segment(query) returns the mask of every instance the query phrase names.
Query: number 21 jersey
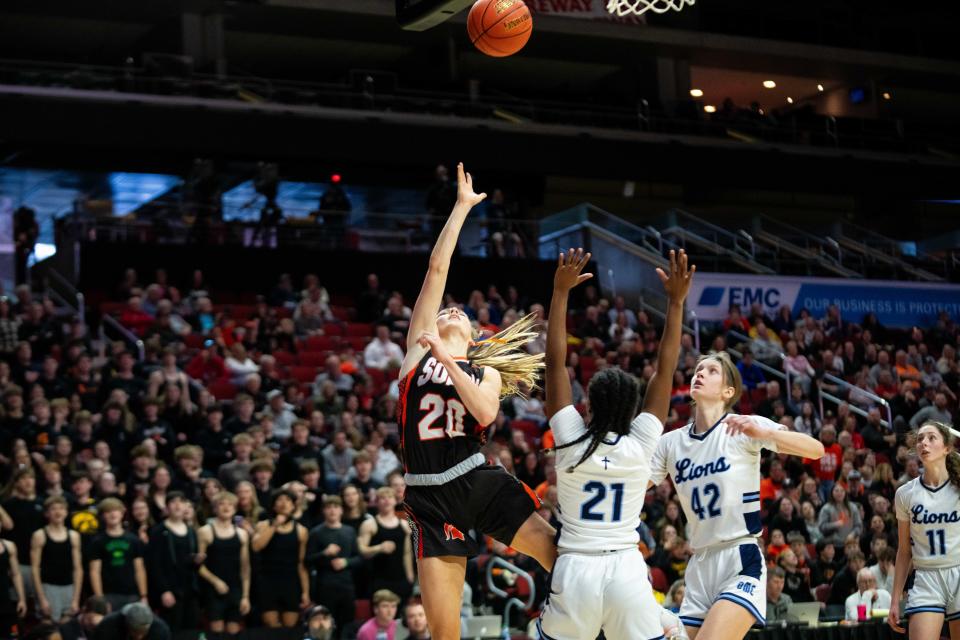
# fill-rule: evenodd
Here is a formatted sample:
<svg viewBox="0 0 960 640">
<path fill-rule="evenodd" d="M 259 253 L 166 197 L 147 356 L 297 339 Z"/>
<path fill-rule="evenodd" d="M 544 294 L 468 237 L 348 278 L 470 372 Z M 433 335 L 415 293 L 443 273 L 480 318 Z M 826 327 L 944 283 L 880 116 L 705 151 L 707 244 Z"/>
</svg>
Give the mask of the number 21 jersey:
<svg viewBox="0 0 960 640">
<path fill-rule="evenodd" d="M 482 425 L 469 413 L 456 390 L 447 370 L 428 351 L 415 368 L 399 382 L 399 402 L 397 410 L 400 427 L 402 456 L 405 472 L 413 474 L 439 474 L 479 452 L 485 441 L 486 425 Z M 478 386 L 483 378 L 483 369 L 472 365 L 466 360 L 457 360 L 457 364 Z"/>
<path fill-rule="evenodd" d="M 667 476 L 671 479 L 688 522 L 688 532 L 691 545 L 697 551 L 722 543 L 759 535 L 762 530 L 760 507 L 760 449 L 776 450 L 776 444 L 770 441 L 757 440 L 741 434 L 728 435 L 724 416 L 703 434 L 693 434 L 693 423 L 664 435 L 660 440 L 651 461 L 651 480 L 656 486 Z M 761 416 L 751 416 L 754 420 L 776 429 L 783 427 Z"/>
</svg>

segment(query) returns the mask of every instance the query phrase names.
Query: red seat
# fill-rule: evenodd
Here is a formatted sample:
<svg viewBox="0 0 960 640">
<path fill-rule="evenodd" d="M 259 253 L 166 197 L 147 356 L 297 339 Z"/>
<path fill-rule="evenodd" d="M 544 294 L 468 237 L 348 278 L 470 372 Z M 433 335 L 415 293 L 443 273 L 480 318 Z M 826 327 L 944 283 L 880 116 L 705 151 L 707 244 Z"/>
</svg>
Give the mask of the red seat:
<svg viewBox="0 0 960 640">
<path fill-rule="evenodd" d="M 227 380 L 215 380 L 207 385 L 207 390 L 218 400 L 232 400 L 237 394 L 237 390 L 235 386 Z"/>
<path fill-rule="evenodd" d="M 355 600 L 355 621 L 366 621 L 372 617 L 372 613 L 371 600 L 362 599 Z"/>
<path fill-rule="evenodd" d="M 346 335 L 352 337 L 358 336 L 369 337 L 374 336 L 374 325 L 367 323 L 348 323 L 346 326 Z"/>
<path fill-rule="evenodd" d="M 374 393 L 379 396 L 386 392 L 387 386 L 387 379 L 386 374 L 383 370 L 375 369 L 371 369 L 367 368 L 365 372 L 369 375 L 374 386 Z"/>
<path fill-rule="evenodd" d="M 277 364 L 284 367 L 288 367 L 294 364 L 295 360 L 295 355 L 286 351 L 277 351 L 272 354 Z"/>
<path fill-rule="evenodd" d="M 363 351 L 369 343 L 373 338 L 369 336 L 363 337 L 356 336 L 353 336 L 345 338 L 346 343 L 355 351 Z"/>
<path fill-rule="evenodd" d="M 317 375 L 317 367 L 311 366 L 291 366 L 289 369 L 289 374 L 291 378 L 299 382 L 305 383 L 314 381 Z"/>
<path fill-rule="evenodd" d="M 519 430 L 523 432 L 528 443 L 535 446 L 538 442 L 540 437 L 540 428 L 535 422 L 527 420 L 513 420 L 510 424 L 511 429 Z"/>
<path fill-rule="evenodd" d="M 581 356 L 580 359 L 581 383 L 587 385 L 597 369 L 596 360 L 595 356 Z"/>
<path fill-rule="evenodd" d="M 650 578 L 652 583 L 653 589 L 661 593 L 667 593 L 670 586 L 664 572 L 659 567 L 649 567 Z"/>
<path fill-rule="evenodd" d="M 314 351 L 305 351 L 297 355 L 297 364 L 304 366 L 308 366 L 317 367 L 322 366 L 329 353 L 328 351 Z"/>
<path fill-rule="evenodd" d="M 341 324 L 329 322 L 324 324 L 323 329 L 325 336 L 339 336 L 344 335 L 344 330 Z"/>
<path fill-rule="evenodd" d="M 205 336 L 201 334 L 197 333 L 192 333 L 185 336 L 184 343 L 187 348 L 194 349 L 198 349 L 202 347 L 205 340 Z"/>
<path fill-rule="evenodd" d="M 816 587 L 814 591 L 816 599 L 819 602 L 826 603 L 830 595 L 831 588 L 831 584 L 823 584 Z"/>
<path fill-rule="evenodd" d="M 301 342 L 301 346 L 304 351 L 312 351 L 316 352 L 331 351 L 337 348 L 341 340 L 339 336 L 322 335 L 324 336 L 312 336 Z"/>
<path fill-rule="evenodd" d="M 343 306 L 332 306 L 331 311 L 335 319 L 342 322 L 346 322 L 350 320 L 351 314 L 351 309 L 347 307 Z"/>
</svg>

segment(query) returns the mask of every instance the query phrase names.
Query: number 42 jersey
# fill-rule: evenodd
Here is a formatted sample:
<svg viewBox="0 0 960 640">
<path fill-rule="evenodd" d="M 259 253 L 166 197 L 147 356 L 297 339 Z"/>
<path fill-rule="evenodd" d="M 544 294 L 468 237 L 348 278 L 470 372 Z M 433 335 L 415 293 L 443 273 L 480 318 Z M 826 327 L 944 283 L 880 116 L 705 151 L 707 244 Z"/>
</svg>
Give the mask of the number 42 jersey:
<svg viewBox="0 0 960 640">
<path fill-rule="evenodd" d="M 754 439 L 741 434 L 731 435 L 726 431 L 725 415 L 705 433 L 694 434 L 692 423 L 665 435 L 661 438 L 653 454 L 651 480 L 656 485 L 668 476 L 673 483 L 688 523 L 688 534 L 691 545 L 697 551 L 722 543 L 759 535 L 762 530 L 760 510 L 760 449 L 777 450 L 775 442 Z M 781 425 L 760 416 L 750 416 L 755 420 L 774 429 L 783 429 Z"/>
</svg>

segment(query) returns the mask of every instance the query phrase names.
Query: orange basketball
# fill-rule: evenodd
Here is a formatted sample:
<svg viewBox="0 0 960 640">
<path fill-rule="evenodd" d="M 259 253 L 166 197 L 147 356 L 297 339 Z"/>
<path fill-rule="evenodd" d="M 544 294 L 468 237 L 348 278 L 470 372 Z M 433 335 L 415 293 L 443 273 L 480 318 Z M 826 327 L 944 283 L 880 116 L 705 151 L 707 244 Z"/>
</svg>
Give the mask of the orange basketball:
<svg viewBox="0 0 960 640">
<path fill-rule="evenodd" d="M 527 43 L 532 31 L 532 17 L 530 11 L 522 0 L 477 0 L 468 14 L 468 33 L 472 43 L 482 52 L 492 57 L 503 57 L 517 53 Z"/>
</svg>

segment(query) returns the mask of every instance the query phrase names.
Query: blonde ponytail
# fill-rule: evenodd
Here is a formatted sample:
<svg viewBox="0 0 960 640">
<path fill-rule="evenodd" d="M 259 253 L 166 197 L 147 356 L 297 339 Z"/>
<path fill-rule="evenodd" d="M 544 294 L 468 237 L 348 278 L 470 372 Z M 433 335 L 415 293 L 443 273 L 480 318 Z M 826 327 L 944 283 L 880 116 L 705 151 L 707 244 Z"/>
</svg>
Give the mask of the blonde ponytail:
<svg viewBox="0 0 960 640">
<path fill-rule="evenodd" d="M 524 317 L 492 337 L 475 343 L 468 351 L 467 358 L 473 366 L 482 367 L 486 366 L 497 370 L 501 377 L 500 398 L 516 394 L 522 396 L 519 383 L 523 382 L 530 389 L 536 388 L 541 370 L 544 366 L 544 354 L 529 355 L 524 349 L 525 345 L 537 338 L 539 334 L 535 325 L 536 315 L 532 313 Z"/>
</svg>

